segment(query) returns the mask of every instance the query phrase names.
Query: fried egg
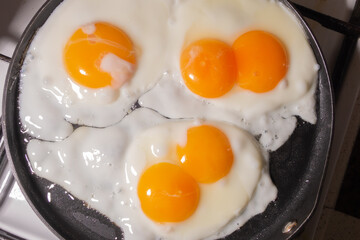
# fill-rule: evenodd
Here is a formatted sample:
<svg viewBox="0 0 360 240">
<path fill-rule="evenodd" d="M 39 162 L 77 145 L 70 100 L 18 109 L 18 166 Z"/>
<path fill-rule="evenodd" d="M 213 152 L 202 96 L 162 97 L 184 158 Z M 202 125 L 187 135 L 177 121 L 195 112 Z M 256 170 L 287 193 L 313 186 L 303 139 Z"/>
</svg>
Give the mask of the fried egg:
<svg viewBox="0 0 360 240">
<path fill-rule="evenodd" d="M 162 48 L 166 45 L 167 23 L 169 12 L 169 1 L 163 0 L 146 1 L 136 0 L 106 0 L 101 2 L 94 0 L 75 0 L 62 2 L 54 11 L 49 18 L 36 34 L 28 50 L 21 72 L 19 106 L 20 104 L 20 116 L 24 130 L 35 137 L 47 140 L 58 140 L 66 138 L 72 131 L 72 124 L 100 127 L 109 126 L 119 121 L 131 108 L 139 96 L 152 87 L 159 79 L 162 74 L 165 60 Z"/>
<path fill-rule="evenodd" d="M 259 140 L 268 150 L 275 150 L 283 144 L 292 133 L 296 125 L 295 114 L 312 123 L 316 123 L 316 115 L 314 109 L 314 93 L 318 76 L 317 72 L 319 67 L 301 25 L 280 1 L 256 0 L 252 1 L 244 0 L 210 0 L 189 1 L 185 0 L 177 2 L 173 9 L 174 14 L 171 29 L 167 71 L 155 87 L 140 98 L 140 105 L 153 109 L 170 118 L 183 118 L 194 117 L 227 121 L 250 130 L 255 135 L 265 136 Z M 271 123 L 275 121 L 277 126 L 263 123 Z"/>
<path fill-rule="evenodd" d="M 276 188 L 270 180 L 267 155 L 248 133 L 232 125 L 211 121 L 188 120 L 184 121 L 166 119 L 153 111 L 143 108 L 134 111 L 116 125 L 103 129 L 80 127 L 68 138 L 59 142 L 46 142 L 34 139 L 29 142 L 27 150 L 32 168 L 36 174 L 62 186 L 74 196 L 84 201 L 91 207 L 105 215 L 124 230 L 125 239 L 196 239 L 208 237 L 212 239 L 225 236 L 231 233 L 253 216 L 264 211 L 267 205 L 276 198 L 277 192 Z M 212 158 L 211 164 L 196 161 L 198 154 Z M 167 197 L 172 196 L 168 200 L 160 193 L 164 191 L 168 191 Z M 198 141 L 199 137 L 208 141 Z"/>
</svg>

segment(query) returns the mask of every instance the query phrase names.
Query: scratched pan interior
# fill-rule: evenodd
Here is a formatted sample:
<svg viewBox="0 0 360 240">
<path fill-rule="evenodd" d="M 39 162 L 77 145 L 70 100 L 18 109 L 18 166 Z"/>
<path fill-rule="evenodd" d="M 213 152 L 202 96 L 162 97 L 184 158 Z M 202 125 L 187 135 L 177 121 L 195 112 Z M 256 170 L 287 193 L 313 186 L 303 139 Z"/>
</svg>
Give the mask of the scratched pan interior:
<svg viewBox="0 0 360 240">
<path fill-rule="evenodd" d="M 318 120 L 314 126 L 298 119 L 298 126 L 287 142 L 278 150 L 270 154 L 270 171 L 272 179 L 279 191 L 277 199 L 269 205 L 265 211 L 249 220 L 245 225 L 225 239 L 244 239 L 248 240 L 263 239 L 288 239 L 301 227 L 314 209 L 326 166 L 328 152 L 331 140 L 333 120 L 333 104 L 331 86 L 323 57 L 313 36 L 303 20 L 286 0 L 282 2 L 297 16 L 304 27 L 320 67 L 318 85 L 316 93 L 316 109 Z M 35 16 L 25 31 L 15 51 L 8 71 L 4 93 L 3 108 L 3 127 L 7 154 L 13 169 L 14 174 L 27 200 L 38 215 L 44 222 L 58 237 L 66 239 L 121 239 L 122 231 L 105 217 L 92 209 L 88 209 L 80 200 L 74 199 L 62 188 L 57 186 L 50 188 L 51 182 L 38 177 L 32 173 L 25 151 L 26 144 L 24 140 L 26 136 L 22 133 L 20 127 L 18 99 L 19 93 L 19 74 L 26 51 L 37 29 L 41 27 L 51 13 L 62 0 L 48 0 Z M 283 227 L 290 221 L 297 221 L 298 225 L 291 233 L 282 233 Z"/>
</svg>

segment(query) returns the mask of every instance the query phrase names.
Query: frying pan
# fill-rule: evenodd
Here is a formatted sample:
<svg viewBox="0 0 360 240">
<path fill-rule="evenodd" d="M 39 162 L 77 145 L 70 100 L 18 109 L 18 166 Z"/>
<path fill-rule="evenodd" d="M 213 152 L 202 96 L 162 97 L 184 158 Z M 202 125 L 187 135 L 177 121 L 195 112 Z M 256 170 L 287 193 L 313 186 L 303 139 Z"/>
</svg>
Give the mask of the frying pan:
<svg viewBox="0 0 360 240">
<path fill-rule="evenodd" d="M 288 141 L 276 151 L 270 153 L 270 172 L 272 179 L 278 190 L 278 195 L 276 201 L 270 203 L 264 212 L 253 217 L 245 225 L 224 239 L 244 239 L 248 240 L 263 239 L 289 239 L 297 232 L 310 216 L 316 205 L 325 170 L 332 133 L 333 119 L 333 102 L 330 82 L 323 56 L 313 35 L 304 21 L 288 1 L 282 0 L 283 4 L 298 18 L 303 27 L 320 66 L 318 84 L 316 92 L 316 111 L 318 118 L 317 124 L 312 125 L 298 118 L 298 125 Z M 18 103 L 20 70 L 28 47 L 33 37 L 55 8 L 60 4 L 63 0 L 48 0 L 37 13 L 27 27 L 13 55 L 8 71 L 4 92 L 2 123 L 6 152 L 15 177 L 21 189 L 29 203 L 43 222 L 60 238 L 67 239 L 122 239 L 122 230 L 97 211 L 88 208 L 79 200 L 73 197 L 63 188 L 35 175 L 31 170 L 26 153 L 26 135 L 21 132 Z"/>
</svg>

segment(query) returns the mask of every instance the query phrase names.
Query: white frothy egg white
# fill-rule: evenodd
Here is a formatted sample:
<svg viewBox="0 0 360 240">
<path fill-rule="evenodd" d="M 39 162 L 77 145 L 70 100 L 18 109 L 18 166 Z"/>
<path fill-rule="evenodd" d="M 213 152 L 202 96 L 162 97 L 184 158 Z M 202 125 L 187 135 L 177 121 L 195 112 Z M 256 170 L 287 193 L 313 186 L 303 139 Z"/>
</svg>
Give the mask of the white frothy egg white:
<svg viewBox="0 0 360 240">
<path fill-rule="evenodd" d="M 89 126 L 102 127 L 111 125 L 119 121 L 129 110 L 138 97 L 153 86 L 162 74 L 164 61 L 162 48 L 166 43 L 167 22 L 169 11 L 169 1 L 163 0 L 146 1 L 138 0 L 105 0 L 100 2 L 96 0 L 73 0 L 62 2 L 54 11 L 49 18 L 36 34 L 28 50 L 21 73 L 20 94 L 19 100 L 21 121 L 24 128 L 28 133 L 35 137 L 47 140 L 58 140 L 66 138 L 72 131 L 71 123 Z M 86 33 L 90 34 L 96 30 L 94 22 L 106 22 L 123 30 L 133 42 L 137 60 L 135 72 L 131 79 L 117 89 L 110 86 L 99 88 L 90 88 L 79 84 L 71 78 L 65 68 L 63 57 L 65 45 L 74 32 L 80 28 Z M 110 73 L 118 83 L 122 79 L 116 79 L 118 67 L 129 69 L 128 65 L 124 64 L 121 59 L 110 53 L 105 56 L 100 66 L 101 70 Z M 89 52 L 83 52 L 86 56 Z"/>
<path fill-rule="evenodd" d="M 286 141 L 296 127 L 296 115 L 313 124 L 316 122 L 314 93 L 316 87 L 319 67 L 316 61 L 312 50 L 301 26 L 297 19 L 278 1 L 256 0 L 251 1 L 245 0 L 228 0 L 220 1 L 214 0 L 208 1 L 204 0 L 192 1 L 178 1 L 173 10 L 173 19 L 169 44 L 167 71 L 157 85 L 141 97 L 139 101 L 141 106 L 153 109 L 170 118 L 190 118 L 194 117 L 226 121 L 249 130 L 254 135 L 261 135 L 260 142 L 266 149 L 274 151 Z M 269 32 L 278 38 L 286 48 L 289 60 L 289 65 L 287 73 L 274 90 L 264 93 L 257 93 L 240 88 L 236 82 L 231 91 L 220 97 L 214 98 L 203 98 L 191 92 L 183 82 L 179 62 L 181 53 L 185 46 L 194 41 L 206 38 L 218 39 L 230 45 L 242 34 L 254 30 L 259 30 Z"/>
<path fill-rule="evenodd" d="M 64 187 L 73 195 L 87 202 L 89 206 L 104 214 L 121 227 L 125 234 L 125 239 L 157 239 L 161 237 L 165 239 L 196 239 L 208 237 L 212 239 L 228 235 L 253 216 L 264 211 L 269 202 L 274 200 L 277 194 L 276 188 L 270 180 L 267 155 L 261 150 L 255 140 L 247 133 L 237 127 L 219 122 L 194 120 L 190 121 L 176 121 L 167 119 L 149 109 L 138 109 L 125 117 L 119 124 L 103 129 L 98 129 L 83 127 L 76 129 L 70 137 L 60 142 L 51 143 L 32 139 L 28 145 L 27 150 L 32 167 L 36 174 Z M 159 224 L 148 219 L 142 211 L 137 194 L 137 186 L 140 176 L 147 166 L 157 163 L 169 150 L 171 143 L 178 142 L 182 145 L 186 140 L 186 129 L 201 124 L 209 124 L 216 127 L 226 134 L 230 142 L 234 155 L 234 163 L 228 175 L 213 184 L 200 184 L 201 197 L 198 207 L 193 215 L 183 222 L 167 224 Z"/>
</svg>

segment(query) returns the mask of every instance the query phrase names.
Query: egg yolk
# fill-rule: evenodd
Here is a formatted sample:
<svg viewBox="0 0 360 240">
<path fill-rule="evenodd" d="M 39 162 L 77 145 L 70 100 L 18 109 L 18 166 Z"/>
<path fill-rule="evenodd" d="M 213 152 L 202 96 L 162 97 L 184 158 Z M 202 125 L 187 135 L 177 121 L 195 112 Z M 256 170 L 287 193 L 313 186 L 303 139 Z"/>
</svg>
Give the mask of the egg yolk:
<svg viewBox="0 0 360 240">
<path fill-rule="evenodd" d="M 229 141 L 226 135 L 222 131 L 215 127 L 208 125 L 203 125 L 195 127 L 189 128 L 187 132 L 187 142 L 185 147 L 177 146 L 177 151 L 176 149 L 178 159 L 181 165 L 190 175 L 194 177 L 197 182 L 202 183 L 212 183 L 217 181 L 228 174 L 233 164 L 233 152 Z"/>
<path fill-rule="evenodd" d="M 257 93 L 262 93 L 267 92 L 275 88 L 279 82 L 283 79 L 287 72 L 288 66 L 288 59 L 286 50 L 280 40 L 272 34 L 262 31 L 250 31 L 237 38 L 233 45 L 233 48 L 235 52 L 237 63 L 238 75 L 237 82 L 240 87 Z"/>
<path fill-rule="evenodd" d="M 185 84 L 193 93 L 206 98 L 214 98 L 222 96 L 232 88 L 236 80 L 236 62 L 234 54 L 230 46 L 221 41 L 213 39 L 203 39 L 192 43 L 183 50 L 180 60 L 180 65 L 181 71 Z"/>
<path fill-rule="evenodd" d="M 90 24 L 78 29 L 71 37 L 66 44 L 64 51 L 64 61 L 65 67 L 68 73 L 73 80 L 82 85 L 91 88 L 100 88 L 108 86 L 118 88 L 132 77 L 136 60 L 135 52 L 133 44 L 130 38 L 119 28 L 108 23 L 102 22 Z"/>
<path fill-rule="evenodd" d="M 145 170 L 141 176 L 138 185 L 138 194 L 143 212 L 151 219 L 156 222 L 162 223 L 175 222 L 179 222 L 185 220 L 193 214 L 197 207 L 199 201 L 200 193 L 199 187 L 196 181 L 182 169 L 178 166 L 170 163 L 163 162 L 153 165 Z"/>
</svg>

